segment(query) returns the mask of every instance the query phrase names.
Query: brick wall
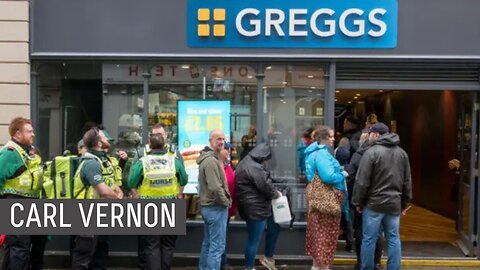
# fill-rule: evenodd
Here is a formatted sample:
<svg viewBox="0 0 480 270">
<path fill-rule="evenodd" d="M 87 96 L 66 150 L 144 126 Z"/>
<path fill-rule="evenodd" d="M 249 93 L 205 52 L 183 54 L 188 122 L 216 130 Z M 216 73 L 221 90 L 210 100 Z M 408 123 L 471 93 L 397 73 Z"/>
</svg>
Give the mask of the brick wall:
<svg viewBox="0 0 480 270">
<path fill-rule="evenodd" d="M 9 139 L 8 130 L 8 124 L 13 117 L 20 116 L 30 118 L 30 71 L 29 48 L 29 1 L 8 1 L 0 0 L 0 145 L 2 145 Z"/>
</svg>

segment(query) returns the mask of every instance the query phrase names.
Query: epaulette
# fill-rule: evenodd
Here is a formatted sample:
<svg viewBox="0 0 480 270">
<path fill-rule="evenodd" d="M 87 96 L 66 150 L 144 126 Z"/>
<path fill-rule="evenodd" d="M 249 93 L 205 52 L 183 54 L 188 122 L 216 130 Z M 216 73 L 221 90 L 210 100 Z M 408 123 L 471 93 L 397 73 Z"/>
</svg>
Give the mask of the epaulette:
<svg viewBox="0 0 480 270">
<path fill-rule="evenodd" d="M 10 145 L 10 146 L 7 147 L 8 150 L 11 151 L 15 150 L 15 147 Z"/>
</svg>

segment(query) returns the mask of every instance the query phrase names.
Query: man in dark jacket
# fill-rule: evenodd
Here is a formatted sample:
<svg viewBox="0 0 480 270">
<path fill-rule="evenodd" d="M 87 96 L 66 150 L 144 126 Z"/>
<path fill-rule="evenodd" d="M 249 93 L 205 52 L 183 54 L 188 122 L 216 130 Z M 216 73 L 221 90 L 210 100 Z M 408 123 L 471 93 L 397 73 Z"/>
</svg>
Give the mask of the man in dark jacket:
<svg viewBox="0 0 480 270">
<path fill-rule="evenodd" d="M 260 143 L 252 150 L 248 154 L 245 158 L 241 160 L 236 169 L 236 190 L 239 214 L 247 222 L 248 239 L 245 249 L 245 263 L 246 269 L 253 269 L 255 260 L 256 252 L 267 221 L 267 231 L 265 247 L 265 257 L 260 257 L 260 262 L 270 270 L 276 269 L 273 258 L 277 237 L 278 239 L 279 226 L 273 222 L 271 204 L 271 200 L 279 197 L 282 194 L 276 190 L 269 172 L 265 166 L 267 161 L 271 159 L 271 151 L 269 146 L 265 143 Z"/>
<path fill-rule="evenodd" d="M 342 134 L 342 138 L 345 137 L 349 139 L 350 145 L 350 149 L 351 155 L 356 152 L 359 146 L 359 140 L 362 132 L 361 131 L 361 123 L 359 119 L 355 116 L 354 115 L 350 115 L 345 118 L 343 125 L 344 133 Z"/>
<path fill-rule="evenodd" d="M 382 123 L 378 123 L 370 127 L 369 141 L 372 146 L 366 151 L 361 159 L 354 186 L 352 203 L 356 206 L 358 212 L 363 213 L 363 237 L 361 253 L 362 270 L 374 270 L 374 246 L 379 236 L 380 226 L 383 226 L 388 245 L 388 254 L 387 269 L 400 269 L 401 251 L 401 245 L 399 233 L 400 214 L 404 214 L 412 198 L 411 185 L 411 175 L 408 155 L 399 145 L 400 140 L 397 134 L 389 132 L 388 127 Z"/>
<path fill-rule="evenodd" d="M 349 175 L 347 178 L 347 184 L 348 194 L 352 194 L 360 161 L 363 155 L 370 147 L 369 141 L 365 140 L 360 146 L 357 151 L 353 155 L 349 164 L 345 166 L 345 169 Z M 361 267 L 361 245 L 363 237 L 362 232 L 362 214 L 356 211 L 355 207 L 351 203 L 351 196 L 350 201 L 351 216 L 353 220 L 353 224 L 355 240 L 355 249 L 357 256 L 357 263 L 354 269 L 359 270 Z M 382 243 L 380 236 L 376 243 L 375 250 L 374 260 L 375 264 L 375 270 L 381 269 Z"/>
</svg>

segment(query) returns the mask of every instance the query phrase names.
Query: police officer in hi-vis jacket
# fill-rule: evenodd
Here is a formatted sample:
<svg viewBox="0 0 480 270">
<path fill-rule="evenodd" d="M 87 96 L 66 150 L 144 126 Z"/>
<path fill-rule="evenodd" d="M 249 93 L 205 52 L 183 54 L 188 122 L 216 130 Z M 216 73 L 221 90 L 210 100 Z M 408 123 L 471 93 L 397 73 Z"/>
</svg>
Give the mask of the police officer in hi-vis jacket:
<svg viewBox="0 0 480 270">
<path fill-rule="evenodd" d="M 165 138 L 160 134 L 151 134 L 149 142 L 151 151 L 132 166 L 128 181 L 128 187 L 132 189 L 132 194 L 133 198 L 148 199 L 175 199 L 181 197 L 181 191 L 188 181 L 188 177 L 182 162 L 177 158 L 175 153 L 165 148 Z M 177 235 L 149 235 L 144 237 L 144 243 L 145 269 L 150 270 L 170 270 Z"/>
<path fill-rule="evenodd" d="M 12 120 L 9 126 L 9 132 L 11 139 L 0 149 L 0 196 L 5 199 L 36 199 L 40 197 L 41 186 L 41 157 L 34 153 L 33 145 L 34 131 L 30 120 L 22 117 L 17 117 Z M 43 255 L 48 236 L 37 235 L 33 236 L 25 235 L 6 235 L 7 246 L 3 264 L 3 269 L 43 269 Z"/>
</svg>

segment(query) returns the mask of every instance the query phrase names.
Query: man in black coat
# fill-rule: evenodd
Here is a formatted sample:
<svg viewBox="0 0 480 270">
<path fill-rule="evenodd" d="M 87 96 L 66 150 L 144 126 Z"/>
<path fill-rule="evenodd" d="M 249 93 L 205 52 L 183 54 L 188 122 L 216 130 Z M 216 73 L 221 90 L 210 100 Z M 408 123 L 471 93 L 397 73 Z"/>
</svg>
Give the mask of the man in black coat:
<svg viewBox="0 0 480 270">
<path fill-rule="evenodd" d="M 347 178 L 347 184 L 348 194 L 352 194 L 356 178 L 356 174 L 360 163 L 360 161 L 363 155 L 370 147 L 368 139 L 362 143 L 352 157 L 349 164 L 345 166 L 345 169 L 349 175 Z M 355 240 L 355 249 L 357 257 L 357 264 L 355 265 L 355 269 L 358 270 L 361 268 L 361 245 L 363 237 L 362 232 L 362 214 L 357 212 L 355 208 L 351 203 L 351 195 L 350 198 L 350 204 L 351 216 L 353 220 L 353 224 Z M 375 269 L 381 269 L 382 245 L 381 237 L 378 238 L 375 248 L 375 255 L 374 259 L 375 265 Z"/>
<path fill-rule="evenodd" d="M 374 268 L 374 256 L 373 251 L 379 235 L 381 225 L 385 234 L 388 245 L 388 254 L 387 269 L 400 269 L 401 253 L 401 245 L 399 232 L 400 214 L 405 214 L 412 197 L 410 165 L 408 155 L 399 145 L 400 141 L 398 134 L 390 133 L 388 127 L 382 123 L 378 123 L 370 127 L 369 139 L 371 146 L 364 154 L 360 161 L 353 192 L 352 202 L 358 212 L 363 213 L 363 237 L 361 253 L 362 270 L 370 270 Z"/>
</svg>

